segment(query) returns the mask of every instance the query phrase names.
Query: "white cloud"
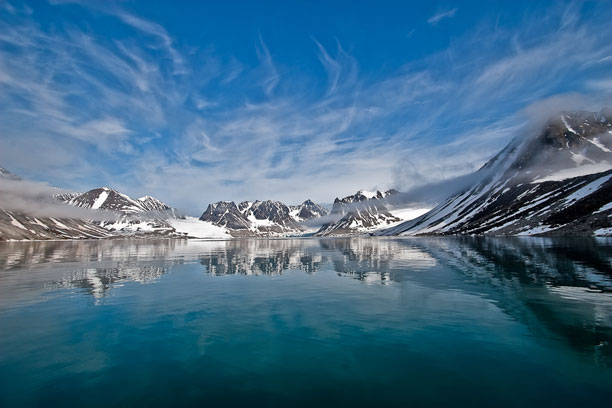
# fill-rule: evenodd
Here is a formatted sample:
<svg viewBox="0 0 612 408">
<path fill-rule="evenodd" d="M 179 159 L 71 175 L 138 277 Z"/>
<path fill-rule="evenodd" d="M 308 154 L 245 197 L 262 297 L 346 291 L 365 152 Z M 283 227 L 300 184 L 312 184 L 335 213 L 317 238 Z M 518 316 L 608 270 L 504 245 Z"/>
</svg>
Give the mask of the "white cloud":
<svg viewBox="0 0 612 408">
<path fill-rule="evenodd" d="M 588 80 L 586 83 L 589 88 L 594 89 L 600 91 L 604 91 L 608 92 L 612 91 L 612 78 L 606 78 L 604 79 L 592 80 Z"/>
<path fill-rule="evenodd" d="M 273 92 L 280 80 L 278 72 L 275 66 L 269 51 L 261 35 L 259 35 L 259 44 L 255 47 L 263 72 L 264 77 L 262 81 L 262 87 L 267 96 L 271 96 Z"/>
<path fill-rule="evenodd" d="M 436 25 L 442 20 L 446 18 L 450 18 L 454 17 L 458 10 L 457 8 L 453 8 L 453 9 L 442 11 L 440 11 L 428 18 L 427 22 L 431 25 L 435 26 Z"/>
<path fill-rule="evenodd" d="M 277 199 L 297 203 L 307 198 L 327 202 L 362 188 L 408 187 L 436 182 L 475 170 L 509 141 L 526 119 L 521 110 L 529 104 L 555 94 L 566 78 L 605 65 L 612 49 L 599 21 L 583 25 L 568 14 L 550 12 L 559 20 L 553 31 L 540 32 L 541 19 L 525 20 L 520 33 L 483 29 L 456 39 L 448 49 L 381 76 L 360 72 L 356 59 L 337 42 L 332 52 L 316 40 L 313 55 L 323 66 L 328 84 L 321 89 L 313 85 L 315 80 L 285 71 L 260 36 L 256 45 L 258 63 L 255 67 L 232 56 L 221 56 L 199 49 L 189 54 L 176 48 L 170 34 L 160 25 L 116 8 L 106 10 L 92 2 L 89 7 L 112 16 L 143 35 L 135 39 L 116 39 L 75 26 L 46 31 L 25 15 L 20 25 L 0 23 L 0 103 L 11 109 L 0 113 L 0 165 L 50 180 L 61 180 L 59 184 L 81 190 L 109 184 L 134 196 L 150 194 L 196 214 L 209 202 L 224 199 Z M 569 86 L 606 90 L 606 79 L 585 74 Z M 160 51 L 165 58 L 156 58 L 149 49 Z M 601 61 L 584 67 L 586 61 Z"/>
</svg>

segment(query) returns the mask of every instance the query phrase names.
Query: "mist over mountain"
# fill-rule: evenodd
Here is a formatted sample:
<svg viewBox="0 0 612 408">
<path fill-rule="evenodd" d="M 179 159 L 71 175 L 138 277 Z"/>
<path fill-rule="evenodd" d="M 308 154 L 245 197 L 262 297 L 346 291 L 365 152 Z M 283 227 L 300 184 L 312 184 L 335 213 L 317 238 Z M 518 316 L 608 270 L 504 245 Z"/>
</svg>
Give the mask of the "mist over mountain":
<svg viewBox="0 0 612 408">
<path fill-rule="evenodd" d="M 324 224 L 315 234 L 315 236 L 349 235 L 372 230 L 402 221 L 402 219 L 395 216 L 388 211 L 385 200 L 400 193 L 392 189 L 384 192 L 378 191 L 372 192 L 361 190 L 354 194 L 341 199 L 336 198 L 334 202 L 330 217 L 336 217 L 335 221 Z"/>
<path fill-rule="evenodd" d="M 221 201 L 209 204 L 198 219 L 187 216 L 175 208 L 151 196 L 134 199 L 109 187 L 96 188 L 83 193 L 72 192 L 25 180 L 1 167 L 0 174 L 1 239 L 99 238 L 137 236 L 220 238 L 240 237 L 335 236 L 366 234 L 386 235 L 461 234 L 516 235 L 612 235 L 612 112 L 606 108 L 599 112 L 565 111 L 556 114 L 544 121 L 538 131 L 528 127 L 475 173 L 403 192 L 392 189 L 385 191 L 360 190 L 354 194 L 334 200 L 331 211 L 309 199 L 298 205 L 288 205 L 275 200 L 233 202 Z"/>
<path fill-rule="evenodd" d="M 529 235 L 608 235 L 612 233 L 612 203 L 612 113 L 608 108 L 598 112 L 562 112 L 549 119 L 540 131 L 526 137 L 518 137 L 474 175 L 473 185 L 453 195 L 428 213 L 416 219 L 378 233 L 382 235 L 457 234 Z"/>
</svg>

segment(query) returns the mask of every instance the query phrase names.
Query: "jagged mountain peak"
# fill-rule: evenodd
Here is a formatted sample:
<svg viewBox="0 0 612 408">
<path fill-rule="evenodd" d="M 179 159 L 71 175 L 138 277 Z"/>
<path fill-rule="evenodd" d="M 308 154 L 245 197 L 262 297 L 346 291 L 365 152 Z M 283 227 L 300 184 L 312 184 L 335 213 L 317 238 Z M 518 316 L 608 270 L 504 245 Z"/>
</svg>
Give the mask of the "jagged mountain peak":
<svg viewBox="0 0 612 408">
<path fill-rule="evenodd" d="M 210 222 L 218 226 L 224 227 L 233 230 L 249 230 L 250 224 L 241 212 L 235 202 L 231 201 L 219 201 L 214 203 L 210 203 L 207 208 L 201 216 L 199 220 Z"/>
<path fill-rule="evenodd" d="M 332 209 L 331 214 L 346 214 L 350 209 L 355 207 L 355 203 L 360 203 L 370 201 L 377 202 L 382 199 L 399 193 L 397 190 L 391 189 L 384 192 L 378 190 L 374 192 L 363 190 L 358 190 L 355 194 L 347 196 L 343 198 L 335 198 Z"/>
<path fill-rule="evenodd" d="M 612 169 L 612 116 L 603 111 L 598 113 L 580 111 L 578 112 L 563 112 L 553 116 L 548 120 L 540 131 L 535 133 L 535 137 L 519 140 L 512 143 L 492 160 L 500 162 L 507 170 L 506 178 L 511 177 L 520 178 L 525 182 L 552 177 L 558 172 L 563 171 L 568 175 L 572 172 L 575 176 L 590 174 Z M 487 165 L 488 169 L 500 170 L 492 165 Z"/>
<path fill-rule="evenodd" d="M 341 218 L 337 221 L 323 225 L 315 235 L 319 236 L 336 235 L 342 235 L 360 233 L 373 230 L 382 227 L 398 223 L 401 219 L 391 214 L 385 203 L 385 199 L 398 193 L 397 190 L 392 189 L 382 192 L 378 190 L 374 192 L 363 190 L 359 190 L 356 194 L 345 197 L 341 199 L 335 198 L 331 214 Z"/>
<path fill-rule="evenodd" d="M 290 213 L 293 218 L 298 222 L 307 221 L 327 215 L 328 213 L 327 209 L 317 204 L 310 199 L 306 199 L 303 203 L 294 206 L 290 206 Z"/>
<path fill-rule="evenodd" d="M 159 200 L 151 196 L 144 196 L 138 199 L 134 199 L 123 193 L 119 192 L 108 186 L 104 186 L 78 194 L 62 194 L 55 197 L 74 206 L 96 210 L 103 210 L 115 212 L 122 215 L 134 215 L 146 213 L 154 214 L 158 218 L 170 217 L 175 218 L 182 218 L 176 210 Z"/>
<path fill-rule="evenodd" d="M 160 200 L 151 196 L 147 195 L 137 199 L 141 204 L 144 210 L 149 211 L 166 211 L 171 210 L 171 207 L 166 204 Z"/>
<path fill-rule="evenodd" d="M 109 187 L 106 186 L 90 190 L 80 195 L 69 200 L 68 204 L 84 208 L 107 210 L 120 212 L 123 213 L 134 213 L 144 211 L 139 201 L 133 199 L 128 196 Z"/>
<path fill-rule="evenodd" d="M 209 204 L 200 219 L 229 229 L 235 236 L 256 235 L 276 235 L 302 233 L 305 228 L 299 223 L 327 214 L 326 210 L 322 207 L 309 200 L 297 206 L 288 206 L 280 201 L 270 200 L 257 200 L 253 201 L 243 201 L 238 204 L 232 201 L 221 201 Z"/>
</svg>

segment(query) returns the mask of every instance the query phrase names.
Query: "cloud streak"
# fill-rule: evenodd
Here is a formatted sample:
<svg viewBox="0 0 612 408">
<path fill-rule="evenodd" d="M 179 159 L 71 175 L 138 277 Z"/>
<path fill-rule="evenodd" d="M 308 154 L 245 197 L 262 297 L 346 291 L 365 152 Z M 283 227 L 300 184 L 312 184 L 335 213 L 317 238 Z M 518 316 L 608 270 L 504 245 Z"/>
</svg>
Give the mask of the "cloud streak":
<svg viewBox="0 0 612 408">
<path fill-rule="evenodd" d="M 438 12 L 427 19 L 427 23 L 433 26 L 437 25 L 441 20 L 450 18 L 454 17 L 458 10 L 456 7 L 452 9 Z"/>
<path fill-rule="evenodd" d="M 117 221 L 118 215 L 113 213 L 101 211 L 95 211 L 69 205 L 61 202 L 54 198 L 54 195 L 67 193 L 67 191 L 51 187 L 43 183 L 0 177 L 0 209 L 10 211 L 14 211 L 32 216 L 41 217 L 76 218 L 100 221 Z"/>
<path fill-rule="evenodd" d="M 610 100 L 608 72 L 612 65 L 612 47 L 605 19 L 580 15 L 580 7 L 551 8 L 543 15 L 526 16 L 519 32 L 486 24 L 454 40 L 447 48 L 383 73 L 361 69 L 358 61 L 339 40 L 326 48 L 329 39 L 305 36 L 321 76 L 310 76 L 287 67 L 260 34 L 249 46 L 255 59 L 251 62 L 204 47 L 193 50 L 178 48 L 171 34 L 161 25 L 114 6 L 106 9 L 95 2 L 53 6 L 76 7 L 111 18 L 130 35 L 76 24 L 41 25 L 31 14 L 16 10 L 0 15 L 0 104 L 9 108 L 0 112 L 0 163 L 21 175 L 78 190 L 110 185 L 133 196 L 150 194 L 198 216 L 209 202 L 218 200 L 277 199 L 293 204 L 309 198 L 326 203 L 362 188 L 407 190 L 472 173 L 514 137 L 527 120 L 522 112 L 529 104 L 572 90 L 581 95 L 580 107 L 598 107 Z M 432 25 L 455 14 L 449 15 L 430 18 Z"/>
</svg>

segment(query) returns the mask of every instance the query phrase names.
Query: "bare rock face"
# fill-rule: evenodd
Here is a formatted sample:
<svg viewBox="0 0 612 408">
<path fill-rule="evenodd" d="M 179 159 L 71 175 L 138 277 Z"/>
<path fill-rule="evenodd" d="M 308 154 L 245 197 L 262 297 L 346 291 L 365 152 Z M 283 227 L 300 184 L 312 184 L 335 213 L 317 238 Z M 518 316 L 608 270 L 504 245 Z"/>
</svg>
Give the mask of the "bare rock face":
<svg viewBox="0 0 612 408">
<path fill-rule="evenodd" d="M 238 204 L 232 202 L 222 201 L 210 204 L 199 220 L 207 221 L 219 226 L 227 228 L 233 236 L 267 236 L 300 235 L 306 230 L 299 222 L 312 219 L 326 213 L 325 209 L 309 200 L 298 206 L 290 207 L 279 201 L 265 200 L 267 201 L 245 201 Z"/>
<path fill-rule="evenodd" d="M 377 201 L 389 197 L 398 193 L 398 190 L 391 189 L 384 192 L 379 191 L 373 192 L 369 192 L 364 190 L 360 190 L 353 195 L 348 196 L 341 199 L 337 198 L 334 201 L 331 214 L 339 214 L 343 215 L 351 211 L 355 205 L 353 204 L 372 200 Z"/>
<path fill-rule="evenodd" d="M 220 201 L 220 202 L 209 204 L 205 212 L 201 215 L 200 220 L 210 222 L 218 226 L 225 227 L 233 231 L 247 230 L 250 228 L 250 224 L 238 207 L 234 202 Z"/>
<path fill-rule="evenodd" d="M 347 235 L 362 233 L 370 231 L 402 221 L 391 214 L 385 204 L 384 199 L 399 193 L 394 189 L 384 192 L 379 191 L 373 192 L 369 192 L 362 190 L 353 195 L 342 198 L 343 199 L 336 198 L 334 202 L 331 214 L 339 216 L 339 220 L 322 226 L 320 230 L 315 233 L 316 236 Z"/>
<path fill-rule="evenodd" d="M 327 215 L 328 213 L 327 209 L 315 203 L 312 200 L 308 199 L 299 205 L 290 206 L 290 212 L 293 218 L 298 222 L 303 221 L 307 221 Z"/>
<path fill-rule="evenodd" d="M 612 112 L 606 109 L 598 113 L 588 112 L 564 112 L 549 119 L 539 133 L 512 142 L 477 172 L 477 182 L 469 188 L 454 195 L 423 216 L 379 233 L 383 235 L 458 234 L 515 235 L 612 235 Z"/>
</svg>

